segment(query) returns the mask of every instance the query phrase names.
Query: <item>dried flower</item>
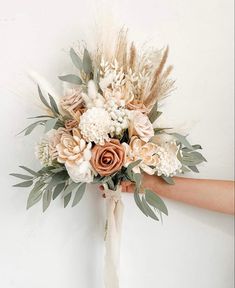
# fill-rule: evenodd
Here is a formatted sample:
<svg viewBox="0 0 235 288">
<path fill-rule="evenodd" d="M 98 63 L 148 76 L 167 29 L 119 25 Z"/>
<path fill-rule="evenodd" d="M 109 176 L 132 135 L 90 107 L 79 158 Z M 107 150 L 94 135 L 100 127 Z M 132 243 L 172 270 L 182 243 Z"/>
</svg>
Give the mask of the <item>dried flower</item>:
<svg viewBox="0 0 235 288">
<path fill-rule="evenodd" d="M 80 117 L 80 121 L 79 126 L 82 135 L 87 142 L 94 142 L 97 144 L 104 144 L 104 142 L 109 140 L 109 137 L 110 127 L 112 123 L 111 120 L 109 113 L 105 110 L 106 109 L 93 107 L 93 108 L 89 109 Z"/>
<path fill-rule="evenodd" d="M 130 111 L 130 116 L 129 135 L 130 137 L 135 136 L 139 136 L 140 139 L 146 142 L 148 142 L 154 135 L 154 130 L 152 125 L 148 117 L 144 114 L 139 111 L 132 110 L 134 111 Z"/>
<path fill-rule="evenodd" d="M 130 110 L 136 110 L 143 113 L 147 113 L 148 111 L 148 110 L 144 104 L 142 100 L 139 100 L 135 99 L 133 100 L 127 104 L 127 108 Z"/>
<path fill-rule="evenodd" d="M 49 144 L 49 153 L 52 159 L 53 160 L 57 159 L 58 156 L 58 152 L 56 147 L 60 142 L 62 134 L 67 133 L 67 130 L 64 128 L 61 127 L 56 130 L 54 129 L 50 131 L 47 133 Z"/>
<path fill-rule="evenodd" d="M 41 142 L 36 145 L 35 149 L 35 153 L 36 157 L 40 162 L 43 166 L 51 166 L 53 161 L 53 160 L 50 154 L 50 151 L 48 137 L 44 137 L 41 141 Z"/>
<path fill-rule="evenodd" d="M 71 120 L 66 120 L 65 123 L 65 127 L 67 131 L 71 131 L 75 128 L 77 128 L 79 123 L 78 122 L 78 121 L 74 119 L 69 119 Z"/>
<path fill-rule="evenodd" d="M 125 160 L 125 153 L 124 148 L 117 139 L 113 139 L 108 142 L 101 146 L 102 145 L 95 145 L 93 149 L 92 150 L 92 154 L 91 163 L 94 169 L 102 176 L 108 176 L 120 170 L 122 167 Z"/>
</svg>

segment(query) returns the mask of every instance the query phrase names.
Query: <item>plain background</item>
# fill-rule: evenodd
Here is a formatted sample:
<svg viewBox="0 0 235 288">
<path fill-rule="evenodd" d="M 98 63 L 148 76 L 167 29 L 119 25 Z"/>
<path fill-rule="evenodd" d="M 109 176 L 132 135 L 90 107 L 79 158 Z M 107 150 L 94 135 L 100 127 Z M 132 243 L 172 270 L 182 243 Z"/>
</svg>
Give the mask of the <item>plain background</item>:
<svg viewBox="0 0 235 288">
<path fill-rule="evenodd" d="M 24 1 L 0 1 L 0 156 L 1 161 L 0 168 L 0 287 L 7 288 L 103 288 L 103 231 L 105 218 L 104 203 L 95 187 L 89 188 L 80 205 L 75 208 L 62 209 L 62 200 L 58 199 L 43 216 L 40 205 L 26 212 L 25 207 L 28 192 L 10 187 L 15 182 L 7 175 L 11 172 L 19 172 L 17 166 L 21 164 L 34 168 L 39 167 L 34 158 L 34 145 L 40 137 L 35 132 L 32 137 L 14 136 L 30 121 L 25 119 L 41 112 L 33 104 L 36 98 L 36 87 L 26 76 L 27 69 L 34 69 L 47 78 L 59 94 L 61 90 L 61 84 L 57 78 L 63 71 L 70 72 L 72 68 L 67 54 L 69 47 L 85 35 L 91 33 L 90 28 L 94 23 L 94 15 L 102 6 L 98 0 L 94 2 L 81 0 L 51 1 Z M 194 123 L 189 138 L 194 143 L 200 143 L 204 148 L 203 153 L 209 162 L 201 166 L 199 175 L 188 175 L 194 177 L 221 179 L 233 179 L 233 58 L 233 0 L 144 0 L 122 0 L 115 6 L 113 1 L 109 1 L 119 21 L 129 27 L 131 37 L 139 42 L 149 41 L 163 48 L 169 43 L 171 51 L 169 61 L 175 65 L 174 76 L 178 88 L 161 108 L 175 126 L 186 120 Z M 136 207 L 132 195 L 124 195 L 125 211 L 121 256 L 121 288 L 230 288 L 234 287 L 233 272 L 233 217 L 196 208 L 166 200 L 170 213 L 162 225 L 144 217 Z"/>
</svg>

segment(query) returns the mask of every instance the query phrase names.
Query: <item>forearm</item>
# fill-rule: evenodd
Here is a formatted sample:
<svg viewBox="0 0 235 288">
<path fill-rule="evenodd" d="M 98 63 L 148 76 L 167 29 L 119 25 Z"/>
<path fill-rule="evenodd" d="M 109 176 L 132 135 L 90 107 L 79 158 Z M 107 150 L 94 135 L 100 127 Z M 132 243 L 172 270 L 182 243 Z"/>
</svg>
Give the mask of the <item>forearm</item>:
<svg viewBox="0 0 235 288">
<path fill-rule="evenodd" d="M 154 176 L 144 175 L 144 184 L 145 188 L 149 188 L 161 196 L 178 201 L 203 208 L 229 214 L 234 214 L 234 182 L 232 181 L 212 180 L 175 177 L 175 185 L 170 185 L 166 183 L 159 177 Z"/>
</svg>

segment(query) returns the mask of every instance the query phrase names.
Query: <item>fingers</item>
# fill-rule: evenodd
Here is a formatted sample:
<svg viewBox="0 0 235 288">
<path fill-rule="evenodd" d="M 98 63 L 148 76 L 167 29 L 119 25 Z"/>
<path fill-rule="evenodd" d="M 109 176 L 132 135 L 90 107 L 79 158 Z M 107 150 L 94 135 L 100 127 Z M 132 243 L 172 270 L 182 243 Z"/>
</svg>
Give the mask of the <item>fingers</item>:
<svg viewBox="0 0 235 288">
<path fill-rule="evenodd" d="M 123 181 L 121 184 L 122 188 L 122 192 L 128 192 L 130 193 L 134 191 L 135 186 L 132 182 L 128 181 Z M 103 185 L 100 185 L 99 188 L 102 193 L 103 193 L 104 189 Z"/>
</svg>

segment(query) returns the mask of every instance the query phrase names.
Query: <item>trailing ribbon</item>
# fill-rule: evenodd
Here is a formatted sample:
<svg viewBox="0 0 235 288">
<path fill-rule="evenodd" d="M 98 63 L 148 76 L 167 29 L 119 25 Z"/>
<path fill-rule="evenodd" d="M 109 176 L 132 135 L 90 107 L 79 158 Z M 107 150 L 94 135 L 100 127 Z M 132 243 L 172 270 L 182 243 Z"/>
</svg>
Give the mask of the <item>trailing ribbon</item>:
<svg viewBox="0 0 235 288">
<path fill-rule="evenodd" d="M 107 221 L 106 225 L 105 246 L 105 257 L 104 276 L 105 288 L 119 288 L 119 273 L 120 251 L 120 247 L 121 233 L 123 213 L 124 207 L 123 203 L 121 199 L 121 186 L 119 185 L 116 191 L 110 190 L 105 184 L 104 187 L 105 188 L 104 192 L 107 203 Z"/>
</svg>

